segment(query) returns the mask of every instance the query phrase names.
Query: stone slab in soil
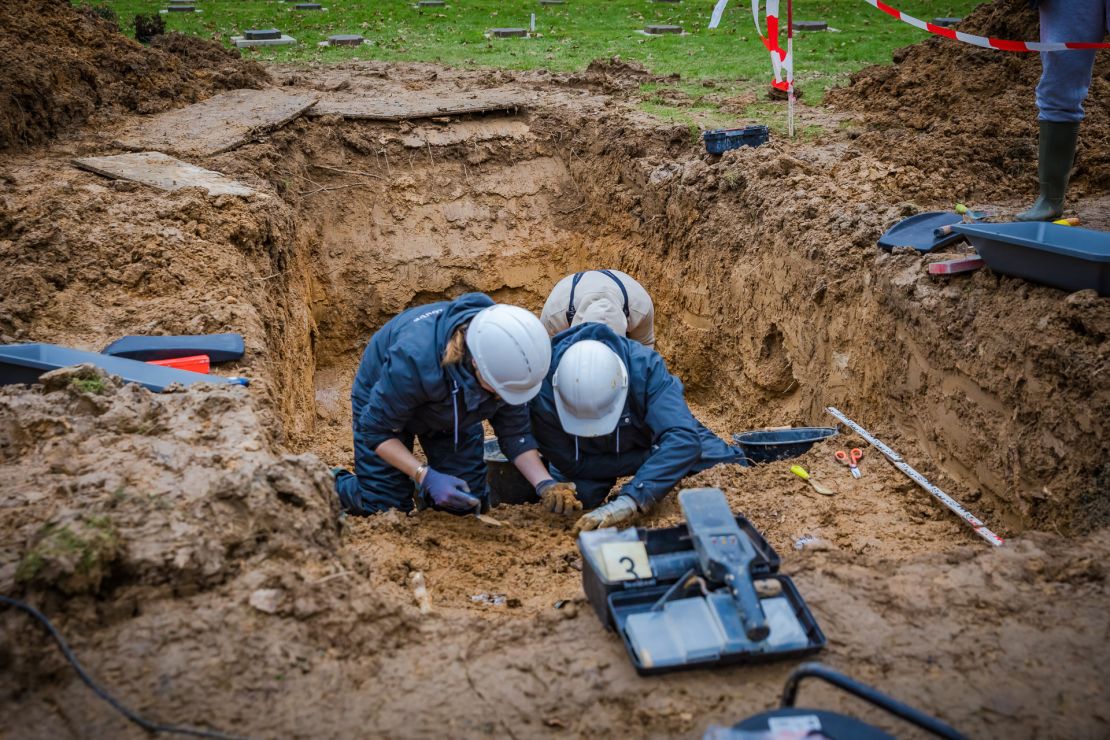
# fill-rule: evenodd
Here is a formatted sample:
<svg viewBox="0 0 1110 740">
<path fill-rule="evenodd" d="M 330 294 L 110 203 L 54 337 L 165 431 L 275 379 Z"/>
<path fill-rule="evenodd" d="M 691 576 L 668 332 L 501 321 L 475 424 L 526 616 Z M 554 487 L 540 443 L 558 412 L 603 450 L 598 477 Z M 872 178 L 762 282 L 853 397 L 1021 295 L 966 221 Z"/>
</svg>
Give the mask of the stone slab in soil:
<svg viewBox="0 0 1110 740">
<path fill-rule="evenodd" d="M 235 149 L 263 133 L 279 127 L 298 117 L 314 105 L 317 96 L 287 94 L 281 91 L 244 89 L 226 92 L 187 107 L 158 114 L 131 126 L 117 140 L 118 146 L 135 151 L 155 150 L 174 154 L 207 156 Z"/>
<path fill-rule="evenodd" d="M 221 173 L 199 167 L 159 152 L 140 152 L 110 156 L 73 159 L 73 164 L 80 168 L 105 177 L 134 181 L 171 192 L 187 187 L 202 187 L 211 195 L 253 196 L 257 191 L 247 185 L 231 179 Z"/>
<path fill-rule="evenodd" d="M 351 119 L 365 119 L 390 121 L 425 118 L 440 116 L 515 110 L 523 107 L 530 102 L 530 98 L 518 91 L 497 88 L 453 95 L 431 94 L 422 94 L 411 92 L 391 97 L 381 97 L 347 93 L 325 93 L 312 109 L 307 112 L 311 116 L 336 115 Z"/>
</svg>

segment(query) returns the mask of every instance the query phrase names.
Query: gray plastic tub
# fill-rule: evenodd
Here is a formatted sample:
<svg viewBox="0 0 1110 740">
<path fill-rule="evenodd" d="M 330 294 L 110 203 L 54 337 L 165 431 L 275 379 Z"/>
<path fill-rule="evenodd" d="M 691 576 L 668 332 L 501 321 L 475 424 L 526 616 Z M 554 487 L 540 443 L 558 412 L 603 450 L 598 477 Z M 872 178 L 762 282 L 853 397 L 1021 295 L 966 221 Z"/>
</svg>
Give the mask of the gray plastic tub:
<svg viewBox="0 0 1110 740">
<path fill-rule="evenodd" d="M 42 343 L 0 345 L 0 384 L 31 384 L 37 382 L 40 376 L 46 372 L 60 368 L 88 363 L 96 366 L 111 374 L 120 376 L 124 381 L 138 383 L 153 391 L 159 392 L 175 382 L 186 386 L 196 383 L 227 384 L 239 384 L 239 380 L 218 376 L 198 373 L 145 363 L 140 361 Z"/>
<path fill-rule="evenodd" d="M 1110 233 L 1044 222 L 1024 222 L 997 224 L 956 224 L 952 229 L 968 239 L 992 271 L 1070 291 L 1094 289 L 1102 296 L 1110 296 Z"/>
</svg>

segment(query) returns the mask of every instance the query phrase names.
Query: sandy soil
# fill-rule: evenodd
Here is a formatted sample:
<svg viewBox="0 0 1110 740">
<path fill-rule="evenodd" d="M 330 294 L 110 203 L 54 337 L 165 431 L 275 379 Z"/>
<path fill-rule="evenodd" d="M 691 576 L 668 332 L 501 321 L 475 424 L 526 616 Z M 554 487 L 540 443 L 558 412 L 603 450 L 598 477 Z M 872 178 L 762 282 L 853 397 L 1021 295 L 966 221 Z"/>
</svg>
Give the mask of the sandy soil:
<svg viewBox="0 0 1110 740">
<path fill-rule="evenodd" d="M 251 376 L 251 387 L 156 394 L 65 371 L 41 388 L 0 387 L 0 592 L 31 600 L 55 620 L 92 671 L 144 714 L 256 736 L 690 736 L 774 705 L 791 663 L 641 679 L 585 602 L 570 521 L 529 506 L 497 508 L 502 529 L 433 512 L 339 521 L 326 466 L 350 463 L 348 385 L 369 334 L 402 308 L 477 289 L 536 310 L 557 278 L 583 267 L 612 266 L 639 276 L 655 296 L 660 351 L 686 384 L 697 414 L 721 435 L 766 425 L 831 424 L 825 405 L 842 408 L 1009 539 L 995 551 L 868 448 L 860 481 L 836 466 L 830 452 L 851 435 L 817 446 L 799 461 L 839 493 L 817 497 L 781 464 L 705 471 L 684 484 L 717 486 L 768 536 L 830 641 L 819 658 L 979 737 L 1105 737 L 1110 730 L 1107 678 L 1110 437 L 1110 302 L 1087 293 L 1069 294 L 986 272 L 941 282 L 924 273 L 931 256 L 877 252 L 874 239 L 898 218 L 963 199 L 1012 211 L 1031 197 L 1030 172 L 1010 156 L 926 165 L 982 136 L 973 83 L 949 98 L 947 122 L 920 129 L 906 91 L 955 61 L 925 43 L 892 68 L 867 70 L 836 101 L 842 112 L 800 110 L 804 118 L 856 121 L 807 141 L 774 140 L 762 147 L 708 158 L 681 126 L 660 125 L 633 106 L 645 71 L 609 61 L 578 75 L 456 71 L 428 65 L 347 64 L 321 69 L 273 67 L 268 73 L 284 90 L 394 95 L 510 86 L 537 101 L 520 114 L 394 124 L 302 118 L 241 148 L 194 162 L 245 182 L 263 194 L 248 200 L 187 189 L 171 194 L 101 178 L 68 165 L 73 156 L 110 153 L 113 136 L 136 121 L 116 106 L 88 102 L 100 125 L 0 159 L 0 341 L 47 341 L 96 350 L 124 333 L 241 332 L 248 354 L 219 373 Z M 87 691 L 34 624 L 7 609 L 0 613 L 0 701 L 5 737 L 140 736 Z M 1091 226 L 1110 228 L 1103 167 L 1109 147 L 1104 96 L 1092 103 L 1071 207 Z M 1015 92 L 998 100 L 998 147 L 1032 146 L 1031 57 L 1016 65 L 1007 58 L 992 73 L 1011 76 Z M 897 726 L 828 690 L 804 689 L 805 701 Z M 414 572 L 424 574 L 433 607 L 422 615 L 411 591 Z M 670 500 L 643 522 L 669 526 L 681 517 Z M 977 12 L 977 30 L 998 20 L 1003 2 Z M 797 550 L 806 534 L 823 544 Z"/>
</svg>

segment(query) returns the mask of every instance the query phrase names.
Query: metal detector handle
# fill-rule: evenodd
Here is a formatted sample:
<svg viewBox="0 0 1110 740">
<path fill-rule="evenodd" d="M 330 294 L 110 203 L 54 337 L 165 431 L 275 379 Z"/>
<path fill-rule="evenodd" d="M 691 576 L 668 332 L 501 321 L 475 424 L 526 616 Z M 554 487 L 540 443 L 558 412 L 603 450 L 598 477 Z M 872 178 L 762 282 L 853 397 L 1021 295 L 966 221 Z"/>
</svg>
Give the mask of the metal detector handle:
<svg viewBox="0 0 1110 740">
<path fill-rule="evenodd" d="M 810 677 L 818 678 L 936 736 L 950 740 L 966 740 L 964 736 L 953 728 L 937 719 L 892 698 L 871 687 L 816 662 L 809 662 L 801 665 L 790 674 L 784 687 L 782 699 L 782 707 L 794 707 L 800 683 L 803 678 Z"/>
<path fill-rule="evenodd" d="M 719 488 L 683 489 L 679 494 L 679 502 L 687 521 L 688 532 L 698 558 L 702 575 L 711 580 L 726 585 L 736 602 L 747 637 L 754 642 L 760 642 L 769 636 L 769 627 L 751 577 L 750 568 L 757 554 L 748 536 L 740 529 L 723 493 Z"/>
<path fill-rule="evenodd" d="M 769 637 L 770 629 L 752 580 L 746 576 L 735 580 L 730 575 L 728 584 L 739 609 L 746 636 L 754 642 L 759 642 Z"/>
</svg>

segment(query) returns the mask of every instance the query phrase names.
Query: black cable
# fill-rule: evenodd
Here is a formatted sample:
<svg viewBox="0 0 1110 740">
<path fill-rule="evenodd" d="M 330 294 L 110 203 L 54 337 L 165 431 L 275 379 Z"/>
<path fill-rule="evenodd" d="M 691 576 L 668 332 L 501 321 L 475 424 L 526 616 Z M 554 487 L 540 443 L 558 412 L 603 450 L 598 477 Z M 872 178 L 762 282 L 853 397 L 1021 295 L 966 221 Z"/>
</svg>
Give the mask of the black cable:
<svg viewBox="0 0 1110 740">
<path fill-rule="evenodd" d="M 168 733 L 225 740 L 247 740 L 240 736 L 230 735 L 214 731 L 183 726 L 167 725 L 145 719 L 124 705 L 92 679 L 80 663 L 63 637 L 48 619 L 39 611 L 27 603 L 0 595 L 0 604 L 12 606 L 23 611 L 38 620 L 55 640 L 66 659 L 83 682 L 100 698 L 133 723 L 152 733 Z"/>
</svg>

